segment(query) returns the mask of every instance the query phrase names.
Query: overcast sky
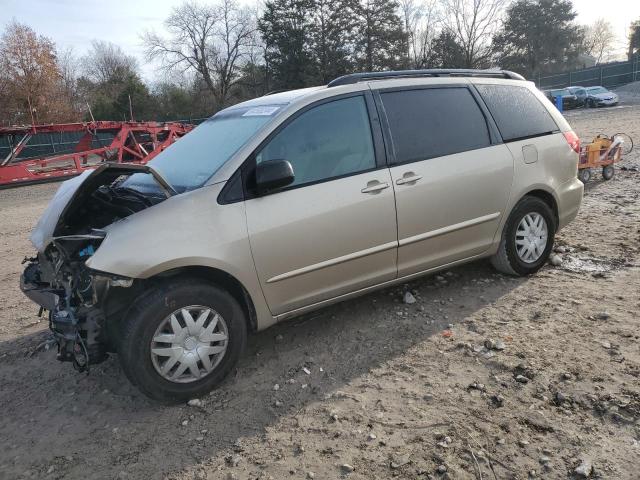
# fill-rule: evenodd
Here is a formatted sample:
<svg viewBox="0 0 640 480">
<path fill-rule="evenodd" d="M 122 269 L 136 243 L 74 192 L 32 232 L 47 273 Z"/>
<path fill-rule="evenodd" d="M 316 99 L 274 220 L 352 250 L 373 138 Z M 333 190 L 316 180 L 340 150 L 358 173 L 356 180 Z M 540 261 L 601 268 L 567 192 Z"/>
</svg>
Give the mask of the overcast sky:
<svg viewBox="0 0 640 480">
<path fill-rule="evenodd" d="M 162 22 L 168 15 L 172 7 L 180 2 L 168 0 L 0 0 L 0 28 L 4 28 L 13 18 L 32 27 L 35 31 L 52 39 L 60 49 L 72 47 L 77 56 L 83 54 L 87 49 L 92 39 L 106 40 L 119 45 L 128 53 L 135 55 L 139 61 L 146 79 L 153 81 L 155 76 L 153 66 L 144 64 L 139 34 L 144 31 L 153 29 L 161 31 L 163 27 Z M 588 24 L 600 17 L 604 17 L 612 23 L 619 38 L 618 53 L 624 54 L 627 33 L 630 22 L 640 17 L 640 0 L 574 0 L 574 6 L 579 14 L 578 22 Z M 241 3 L 254 4 L 254 0 L 246 0 Z"/>
</svg>

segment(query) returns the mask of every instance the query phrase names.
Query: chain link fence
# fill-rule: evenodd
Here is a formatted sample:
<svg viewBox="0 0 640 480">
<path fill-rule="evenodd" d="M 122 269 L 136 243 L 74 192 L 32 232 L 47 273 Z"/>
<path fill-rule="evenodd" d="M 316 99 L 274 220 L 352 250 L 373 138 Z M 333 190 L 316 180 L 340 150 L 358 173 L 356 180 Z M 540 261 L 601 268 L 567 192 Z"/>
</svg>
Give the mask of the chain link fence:
<svg viewBox="0 0 640 480">
<path fill-rule="evenodd" d="M 549 75 L 538 75 L 533 80 L 540 89 L 544 90 L 562 88 L 570 86 L 603 86 L 607 88 L 611 88 L 640 80 L 640 57 L 637 56 L 634 60 L 625 62 L 613 62 L 584 69 Z"/>
</svg>

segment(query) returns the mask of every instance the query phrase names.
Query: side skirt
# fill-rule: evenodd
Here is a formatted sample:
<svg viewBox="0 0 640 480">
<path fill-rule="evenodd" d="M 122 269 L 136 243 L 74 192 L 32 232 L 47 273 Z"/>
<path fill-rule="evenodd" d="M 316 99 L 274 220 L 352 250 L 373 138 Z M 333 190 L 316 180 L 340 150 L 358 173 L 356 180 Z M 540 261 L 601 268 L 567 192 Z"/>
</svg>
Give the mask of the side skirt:
<svg viewBox="0 0 640 480">
<path fill-rule="evenodd" d="M 445 264 L 405 276 L 391 280 L 372 286 L 358 290 L 293 310 L 286 312 L 275 317 L 276 323 L 315 310 L 346 300 L 367 294 L 373 291 L 409 281 L 422 276 L 476 260 L 490 256 L 486 251 L 480 254 Z"/>
</svg>

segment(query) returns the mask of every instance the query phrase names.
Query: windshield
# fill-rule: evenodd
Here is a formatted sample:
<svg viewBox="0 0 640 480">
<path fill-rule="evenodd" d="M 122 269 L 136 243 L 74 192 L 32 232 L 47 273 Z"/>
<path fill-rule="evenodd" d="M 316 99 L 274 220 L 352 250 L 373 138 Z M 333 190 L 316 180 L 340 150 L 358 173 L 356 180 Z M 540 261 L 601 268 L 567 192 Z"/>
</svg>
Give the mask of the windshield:
<svg viewBox="0 0 640 480">
<path fill-rule="evenodd" d="M 181 193 L 200 187 L 223 165 L 262 127 L 281 109 L 282 105 L 268 105 L 270 106 L 244 107 L 223 110 L 207 120 L 168 148 L 148 164 L 158 171 L 177 192 Z M 150 191 L 157 190 L 154 180 L 147 174 L 135 174 L 127 179 L 122 186 L 142 191 Z"/>
<path fill-rule="evenodd" d="M 557 90 L 551 90 L 549 93 L 553 96 L 561 96 L 570 95 L 570 92 L 565 89 L 561 89 Z"/>
<path fill-rule="evenodd" d="M 608 93 L 608 91 L 603 87 L 594 87 L 588 89 L 588 92 L 594 94 L 599 94 Z"/>
</svg>

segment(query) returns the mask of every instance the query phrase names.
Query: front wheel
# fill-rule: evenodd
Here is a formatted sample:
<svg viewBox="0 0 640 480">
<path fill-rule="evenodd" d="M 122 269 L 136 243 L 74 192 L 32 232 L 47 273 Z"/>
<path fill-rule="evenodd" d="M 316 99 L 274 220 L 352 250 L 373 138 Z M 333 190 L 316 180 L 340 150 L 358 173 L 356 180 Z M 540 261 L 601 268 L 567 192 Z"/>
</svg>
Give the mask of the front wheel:
<svg viewBox="0 0 640 480">
<path fill-rule="evenodd" d="M 127 316 L 119 346 L 119 356 L 122 367 L 128 379 L 150 398 L 167 403 L 183 401 L 203 395 L 217 386 L 229 373 L 237 362 L 246 344 L 247 332 L 245 314 L 235 298 L 225 291 L 205 282 L 176 279 L 152 287 L 135 302 Z"/>
<path fill-rule="evenodd" d="M 550 207 L 539 198 L 527 196 L 518 203 L 511 213 L 505 225 L 498 252 L 491 259 L 493 266 L 500 272 L 511 275 L 525 276 L 536 272 L 545 264 L 552 250 L 556 228 L 556 220 Z"/>
</svg>

